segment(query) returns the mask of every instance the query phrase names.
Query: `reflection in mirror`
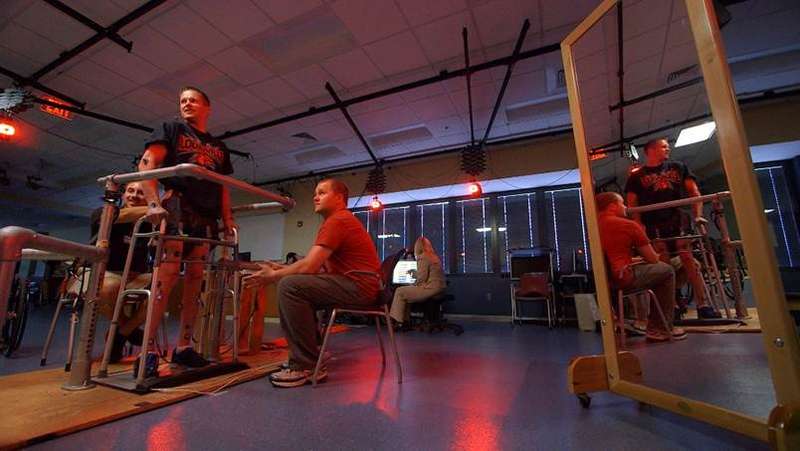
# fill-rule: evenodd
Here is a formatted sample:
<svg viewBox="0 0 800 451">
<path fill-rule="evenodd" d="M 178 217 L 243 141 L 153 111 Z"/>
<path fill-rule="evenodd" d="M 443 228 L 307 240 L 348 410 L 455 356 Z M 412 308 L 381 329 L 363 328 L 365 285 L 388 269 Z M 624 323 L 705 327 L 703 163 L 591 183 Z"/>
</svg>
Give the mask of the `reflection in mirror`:
<svg viewBox="0 0 800 451">
<path fill-rule="evenodd" d="M 619 350 L 632 353 L 633 368 L 625 369 L 629 359 L 621 357 L 621 378 L 765 419 L 776 402 L 764 351 L 758 317 L 730 200 L 716 132 L 683 1 L 642 0 L 611 9 L 572 46 L 586 145 L 590 154 L 591 176 L 597 196 L 598 219 L 611 291 Z M 798 260 L 797 231 L 793 216 L 781 226 L 780 219 L 790 216 L 781 204 L 784 183 L 779 168 L 767 166 L 756 169 L 768 219 L 773 226 L 778 261 Z M 753 22 L 744 8 L 731 8 L 730 30 L 742 32 L 739 21 Z M 734 34 L 736 44 L 745 45 L 740 36 Z M 691 198 L 701 199 L 699 203 L 680 201 Z"/>
</svg>

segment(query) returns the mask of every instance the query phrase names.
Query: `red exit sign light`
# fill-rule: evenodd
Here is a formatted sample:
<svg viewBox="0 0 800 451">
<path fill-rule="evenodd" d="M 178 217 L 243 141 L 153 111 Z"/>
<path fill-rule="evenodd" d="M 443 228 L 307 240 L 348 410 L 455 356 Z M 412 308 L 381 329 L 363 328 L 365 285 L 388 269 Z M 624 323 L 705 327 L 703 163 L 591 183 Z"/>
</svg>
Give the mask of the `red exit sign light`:
<svg viewBox="0 0 800 451">
<path fill-rule="evenodd" d="M 67 120 L 72 120 L 72 113 L 66 109 L 60 108 L 51 105 L 43 104 L 40 107 L 41 111 L 55 116 Z M 45 97 L 45 99 L 53 103 L 64 105 L 70 105 L 58 99 L 50 97 Z"/>
</svg>

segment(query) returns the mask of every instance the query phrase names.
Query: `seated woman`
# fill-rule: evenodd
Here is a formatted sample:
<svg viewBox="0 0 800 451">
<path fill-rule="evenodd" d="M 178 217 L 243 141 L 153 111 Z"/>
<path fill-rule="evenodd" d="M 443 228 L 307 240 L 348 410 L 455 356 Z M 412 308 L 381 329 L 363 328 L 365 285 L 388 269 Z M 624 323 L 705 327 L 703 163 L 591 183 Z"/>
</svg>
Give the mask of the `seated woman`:
<svg viewBox="0 0 800 451">
<path fill-rule="evenodd" d="M 119 289 L 123 284 L 121 279 L 135 222 L 145 214 L 147 208 L 143 192 L 138 182 L 128 183 L 123 194 L 123 205 L 113 224 L 109 241 L 109 250 L 108 261 L 101 288 L 98 293 L 98 313 L 111 320 Z M 130 316 L 120 315 L 110 361 L 115 362 L 122 358 L 122 351 L 125 341 L 140 347 L 143 333 L 139 326 L 145 322 L 146 303 L 141 302 L 137 311 Z M 140 238 L 135 249 L 127 282 L 124 286 L 129 289 L 141 289 L 149 286 L 151 278 L 147 264 L 148 252 L 146 238 Z M 78 270 L 76 275 L 67 282 L 67 294 L 75 295 L 88 288 L 89 270 Z M 94 238 L 99 229 L 101 208 L 95 211 L 92 217 L 91 231 Z M 141 232 L 150 232 L 151 226 L 147 223 L 142 225 Z"/>
<path fill-rule="evenodd" d="M 422 302 L 444 291 L 446 287 L 446 280 L 441 261 L 429 240 L 424 237 L 419 237 L 416 241 L 414 247 L 414 254 L 417 261 L 417 269 L 414 275 L 416 279 L 414 285 L 396 288 L 391 307 L 390 315 L 399 327 L 408 321 L 409 315 L 407 303 Z"/>
</svg>

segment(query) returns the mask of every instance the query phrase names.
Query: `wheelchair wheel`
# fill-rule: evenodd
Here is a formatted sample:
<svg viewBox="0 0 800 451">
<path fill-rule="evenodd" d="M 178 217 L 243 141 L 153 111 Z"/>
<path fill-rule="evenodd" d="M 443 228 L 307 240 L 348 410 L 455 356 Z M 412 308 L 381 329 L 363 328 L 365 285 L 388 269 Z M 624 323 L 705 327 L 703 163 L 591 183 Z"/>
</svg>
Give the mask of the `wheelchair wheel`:
<svg viewBox="0 0 800 451">
<path fill-rule="evenodd" d="M 18 283 L 15 290 L 11 292 L 15 294 L 9 300 L 6 320 L 2 330 L 2 342 L 0 350 L 6 357 L 10 357 L 19 347 L 21 344 L 28 316 L 29 304 L 26 290 L 20 288 Z"/>
</svg>

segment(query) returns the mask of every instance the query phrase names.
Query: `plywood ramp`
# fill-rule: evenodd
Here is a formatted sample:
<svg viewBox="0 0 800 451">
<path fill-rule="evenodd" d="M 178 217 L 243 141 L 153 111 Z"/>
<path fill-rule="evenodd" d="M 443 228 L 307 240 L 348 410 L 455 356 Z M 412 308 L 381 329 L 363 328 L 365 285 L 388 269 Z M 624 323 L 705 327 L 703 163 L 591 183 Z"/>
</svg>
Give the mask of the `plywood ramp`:
<svg viewBox="0 0 800 451">
<path fill-rule="evenodd" d="M 148 411 L 207 393 L 221 390 L 227 387 L 261 377 L 277 369 L 288 356 L 285 348 L 272 351 L 265 351 L 253 356 L 244 356 L 240 358 L 251 367 L 247 370 L 227 374 L 185 385 L 174 391 L 156 392 L 140 395 L 98 385 L 93 389 L 75 392 L 63 391 L 61 387 L 69 375 L 59 368 L 24 373 L 0 378 L 0 403 L 4 412 L 0 421 L 0 449 L 14 449 L 52 438 L 64 435 L 122 418 Z M 131 371 L 130 362 L 111 366 L 108 372 Z"/>
</svg>

